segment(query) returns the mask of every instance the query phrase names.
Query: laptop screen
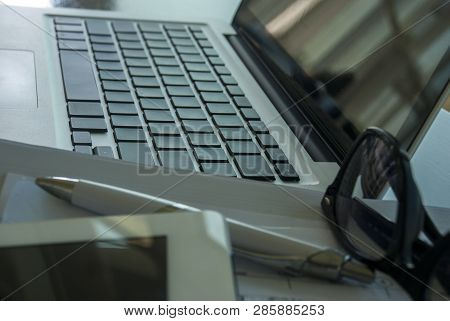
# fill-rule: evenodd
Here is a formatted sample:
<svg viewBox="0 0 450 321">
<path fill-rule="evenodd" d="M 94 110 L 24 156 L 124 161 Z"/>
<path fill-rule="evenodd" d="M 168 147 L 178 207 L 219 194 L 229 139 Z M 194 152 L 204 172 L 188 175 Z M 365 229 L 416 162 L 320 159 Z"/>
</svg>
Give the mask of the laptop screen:
<svg viewBox="0 0 450 321">
<path fill-rule="evenodd" d="M 318 0 L 247 0 L 241 7 L 236 19 L 240 29 L 258 46 L 271 64 L 292 80 L 300 84 L 308 97 L 314 101 L 315 105 L 334 127 L 351 141 L 368 126 L 376 126 L 387 130 L 398 138 L 405 147 L 409 146 L 433 108 L 448 79 L 448 48 L 450 41 L 450 27 L 448 20 L 450 9 L 449 1 L 433 0 L 426 1 L 416 0 L 375 0 L 371 1 L 349 0 L 328 1 Z M 304 100 L 305 94 L 295 100 Z M 303 108 L 301 101 L 297 108 Z"/>
</svg>

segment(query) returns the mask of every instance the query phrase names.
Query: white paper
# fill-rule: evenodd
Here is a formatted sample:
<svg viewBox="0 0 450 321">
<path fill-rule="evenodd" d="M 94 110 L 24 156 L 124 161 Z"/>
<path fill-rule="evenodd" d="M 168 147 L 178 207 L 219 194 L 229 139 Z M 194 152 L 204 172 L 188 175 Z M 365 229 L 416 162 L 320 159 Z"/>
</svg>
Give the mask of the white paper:
<svg viewBox="0 0 450 321">
<path fill-rule="evenodd" d="M 282 276 L 269 269 L 245 259 L 237 258 L 235 261 L 235 273 L 237 278 L 238 292 L 241 300 L 271 300 L 275 301 L 286 300 L 393 300 L 410 300 L 409 295 L 391 279 L 387 276 L 377 272 L 376 280 L 370 284 L 365 284 L 357 282 L 343 281 L 335 282 L 305 276 L 296 278 Z"/>
</svg>

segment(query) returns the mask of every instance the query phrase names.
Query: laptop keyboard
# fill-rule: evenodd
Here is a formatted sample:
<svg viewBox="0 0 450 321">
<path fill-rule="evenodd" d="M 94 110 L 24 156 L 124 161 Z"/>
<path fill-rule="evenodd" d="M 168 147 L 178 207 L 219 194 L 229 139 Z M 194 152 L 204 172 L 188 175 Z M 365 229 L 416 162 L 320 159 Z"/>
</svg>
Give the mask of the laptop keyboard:
<svg viewBox="0 0 450 321">
<path fill-rule="evenodd" d="M 203 31 L 203 25 L 193 25 L 151 22 L 136 22 L 123 20 L 83 19 L 63 17 L 53 17 L 57 40 L 74 151 L 106 157 L 117 157 L 123 160 L 151 165 L 202 172 L 208 174 L 239 177 L 260 180 L 291 182 L 299 181 L 298 175 L 241 89 Z M 94 135 L 105 134 L 112 131 L 116 146 L 94 146 Z"/>
</svg>

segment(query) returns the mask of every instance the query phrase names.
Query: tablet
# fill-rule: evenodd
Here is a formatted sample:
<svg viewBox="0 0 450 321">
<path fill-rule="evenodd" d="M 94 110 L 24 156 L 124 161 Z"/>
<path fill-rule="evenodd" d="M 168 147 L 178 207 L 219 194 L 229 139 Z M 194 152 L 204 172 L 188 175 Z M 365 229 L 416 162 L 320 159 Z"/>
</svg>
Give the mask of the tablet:
<svg viewBox="0 0 450 321">
<path fill-rule="evenodd" d="M 230 257 L 231 249 L 225 222 L 221 215 L 215 212 L 206 211 L 200 213 L 182 212 L 162 214 L 123 216 L 110 216 L 56 220 L 14 224 L 0 224 L 0 297 L 9 300 L 215 300 L 235 300 L 234 282 Z"/>
</svg>

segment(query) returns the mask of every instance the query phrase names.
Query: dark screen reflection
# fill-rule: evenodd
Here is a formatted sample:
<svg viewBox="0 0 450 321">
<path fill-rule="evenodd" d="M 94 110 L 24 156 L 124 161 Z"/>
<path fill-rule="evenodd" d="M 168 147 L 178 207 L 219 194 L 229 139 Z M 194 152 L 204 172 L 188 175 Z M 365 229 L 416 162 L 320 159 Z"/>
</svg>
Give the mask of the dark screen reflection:
<svg viewBox="0 0 450 321">
<path fill-rule="evenodd" d="M 137 238 L 124 240 L 100 241 L 89 243 L 72 243 L 0 248 L 0 297 L 10 300 L 167 300 L 167 268 L 166 237 L 157 237 L 155 238 Z"/>
<path fill-rule="evenodd" d="M 324 106 L 322 98 L 319 104 L 330 116 L 338 127 L 345 129 L 345 121 L 350 121 L 353 129 L 345 131 L 353 139 L 368 126 L 376 126 L 386 129 L 394 135 L 403 143 L 417 132 L 436 102 L 434 97 L 424 96 L 418 99 L 419 93 L 423 90 L 448 48 L 450 41 L 450 26 L 448 22 L 450 7 L 444 0 L 375 0 L 371 1 L 349 0 L 335 0 L 331 1 L 317 0 L 249 0 L 248 5 L 251 11 L 264 26 L 269 33 L 315 82 L 316 89 L 323 83 L 328 94 L 334 101 L 334 107 L 328 102 Z"/>
</svg>

